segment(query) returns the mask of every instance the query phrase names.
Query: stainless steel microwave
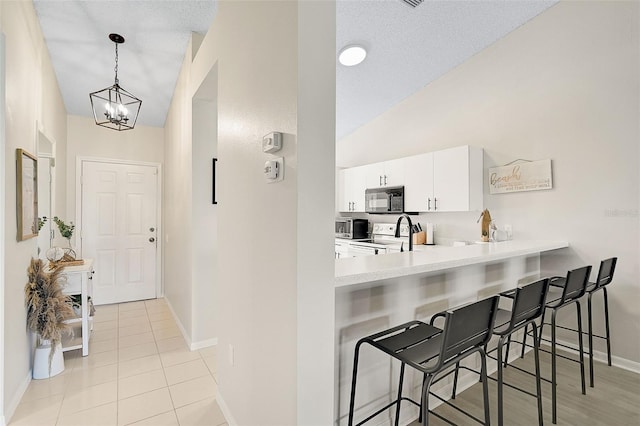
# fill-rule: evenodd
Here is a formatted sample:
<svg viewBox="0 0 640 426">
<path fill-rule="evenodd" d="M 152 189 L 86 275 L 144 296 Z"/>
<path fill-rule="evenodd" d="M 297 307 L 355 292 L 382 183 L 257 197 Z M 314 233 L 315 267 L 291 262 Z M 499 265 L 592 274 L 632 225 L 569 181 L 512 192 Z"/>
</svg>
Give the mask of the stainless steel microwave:
<svg viewBox="0 0 640 426">
<path fill-rule="evenodd" d="M 356 219 L 348 217 L 344 217 L 335 219 L 335 238 L 354 239 L 366 239 L 368 235 L 368 220 L 364 219 Z"/>
<path fill-rule="evenodd" d="M 389 187 L 371 188 L 365 190 L 365 211 L 368 213 L 393 214 L 402 213 L 404 212 L 404 186 L 399 186 L 395 187 Z"/>
</svg>

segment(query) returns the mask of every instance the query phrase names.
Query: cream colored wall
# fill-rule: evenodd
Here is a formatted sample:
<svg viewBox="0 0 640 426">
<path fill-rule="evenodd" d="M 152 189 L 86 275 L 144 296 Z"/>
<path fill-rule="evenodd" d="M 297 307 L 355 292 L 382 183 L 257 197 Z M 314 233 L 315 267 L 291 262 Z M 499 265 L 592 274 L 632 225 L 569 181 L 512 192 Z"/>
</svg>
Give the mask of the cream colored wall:
<svg viewBox="0 0 640 426">
<path fill-rule="evenodd" d="M 132 130 L 119 132 L 96 125 L 92 118 L 70 115 L 67 119 L 68 138 L 66 153 L 66 213 L 65 220 L 70 220 L 77 224 L 76 211 L 76 162 L 78 157 L 85 157 L 114 159 L 143 162 L 162 163 L 164 159 L 164 130 L 160 128 L 138 125 Z"/>
<path fill-rule="evenodd" d="M 639 2 L 570 2 L 559 3 L 339 142 L 337 152 L 338 166 L 356 165 L 459 145 L 470 144 L 485 148 L 485 169 L 519 159 L 553 159 L 553 190 L 495 195 L 488 195 L 486 172 L 484 202 L 499 225 L 512 224 L 515 238 L 568 240 L 572 248 L 543 256 L 542 267 L 545 273 L 563 273 L 568 269 L 591 263 L 597 271 L 600 259 L 619 256 L 617 276 L 610 292 L 613 350 L 617 363 L 640 368 L 640 312 L 637 308 L 640 291 L 639 250 L 639 112 L 640 86 Z M 419 220 L 438 223 L 438 235 L 472 240 L 478 237 L 477 213 L 456 214 L 424 214 Z M 597 331 L 602 331 L 600 301 L 598 295 L 595 313 Z M 605 348 L 597 341 L 597 351 Z"/>
<path fill-rule="evenodd" d="M 31 351 L 31 336 L 26 330 L 26 320 L 23 290 L 26 279 L 26 271 L 31 257 L 36 255 L 36 238 L 21 242 L 16 242 L 16 195 L 15 182 L 16 178 L 15 151 L 20 148 L 36 154 L 36 122 L 41 123 L 44 132 L 54 135 L 59 146 L 63 147 L 66 140 L 66 114 L 49 59 L 37 18 L 31 2 L 19 1 L 1 1 L 0 5 L 1 29 L 5 36 L 6 48 L 6 145 L 3 152 L 4 194 L 5 212 L 4 225 L 6 231 L 4 237 L 5 252 L 3 257 L 4 291 L 4 312 L 3 325 L 4 329 L 3 396 L 3 412 L 5 420 L 9 420 L 30 380 Z"/>
<path fill-rule="evenodd" d="M 211 308 L 217 296 L 216 272 L 218 268 L 218 237 L 217 233 L 218 215 L 218 206 L 212 203 L 212 158 L 217 157 L 217 102 L 203 99 L 194 99 L 192 106 L 193 123 L 192 128 L 192 204 L 193 208 L 192 217 L 193 250 L 192 315 L 193 326 L 192 337 L 192 343 L 198 346 L 210 345 L 216 343 L 217 331 L 215 320 L 215 310 Z M 212 73 L 215 77 L 217 83 L 217 73 Z"/>
<path fill-rule="evenodd" d="M 165 296 L 178 320 L 183 331 L 189 341 L 193 331 L 192 316 L 193 285 L 192 272 L 192 230 L 194 226 L 191 222 L 192 202 L 192 179 L 191 172 L 192 158 L 191 135 L 191 93 L 189 89 L 191 66 L 191 45 L 188 46 L 165 125 L 165 162 L 163 219 L 164 227 L 164 255 L 163 267 Z"/>
<path fill-rule="evenodd" d="M 167 177 L 178 181 L 166 185 L 166 197 L 179 200 L 183 215 L 189 217 L 193 185 L 185 178 L 194 157 L 191 145 L 191 97 L 216 64 L 218 76 L 218 244 L 219 250 L 217 280 L 218 298 L 210 303 L 217 317 L 219 362 L 218 366 L 219 402 L 231 424 L 291 425 L 298 424 L 330 424 L 332 420 L 333 394 L 333 354 L 311 341 L 315 331 L 320 338 L 333 339 L 333 273 L 332 235 L 334 178 L 335 6 L 329 2 L 220 2 L 217 16 L 202 44 L 192 65 L 186 61 L 174 95 L 166 129 Z M 167 261 L 170 253 L 191 253 L 192 239 L 188 236 L 174 243 L 172 235 L 166 247 L 165 276 L 169 301 L 177 312 L 189 296 L 189 271 L 181 282 L 171 279 L 185 272 L 179 264 Z M 284 132 L 284 149 L 276 154 L 285 158 L 284 182 L 267 185 L 262 174 L 264 162 L 270 156 L 261 152 L 261 138 L 271 131 Z M 166 230 L 171 235 L 184 229 L 184 218 L 166 206 L 165 210 Z M 233 366 L 228 357 L 230 345 L 235 349 Z"/>
<path fill-rule="evenodd" d="M 0 7 L 0 164 L 5 164 L 5 38 L 1 28 L 2 16 L 2 7 Z M 4 266 L 5 260 L 5 218 L 6 214 L 5 207 L 5 174 L 0 172 L 0 300 L 5 300 L 4 296 L 5 278 Z M 4 331 L 5 318 L 4 311 L 4 304 L 0 302 L 0 402 L 0 425 L 6 424 L 4 415 L 5 411 L 4 406 L 4 350 L 5 346 Z"/>
</svg>

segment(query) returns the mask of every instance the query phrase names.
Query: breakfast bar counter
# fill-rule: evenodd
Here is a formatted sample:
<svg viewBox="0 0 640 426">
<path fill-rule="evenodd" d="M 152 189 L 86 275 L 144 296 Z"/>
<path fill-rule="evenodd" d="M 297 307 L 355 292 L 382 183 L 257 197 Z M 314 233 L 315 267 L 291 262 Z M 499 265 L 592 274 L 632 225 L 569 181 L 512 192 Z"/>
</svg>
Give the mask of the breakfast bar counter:
<svg viewBox="0 0 640 426">
<path fill-rule="evenodd" d="M 412 320 L 428 321 L 433 314 L 460 305 L 485 298 L 540 278 L 540 253 L 566 248 L 570 244 L 560 241 L 537 241 L 514 240 L 509 241 L 461 246 L 422 246 L 417 251 L 338 259 L 335 263 L 335 316 L 334 351 L 336 355 L 335 376 L 336 397 L 334 410 L 336 426 L 347 424 L 351 378 L 355 345 L 360 338 Z M 355 418 L 360 419 L 391 401 L 398 390 L 392 388 L 399 373 L 398 366 L 389 362 L 389 358 L 365 349 L 361 354 L 358 378 L 358 391 L 355 406 Z M 404 394 L 419 398 L 422 381 L 422 376 L 408 374 L 405 379 Z M 407 405 L 401 412 L 401 423 L 406 424 L 418 418 L 418 409 Z M 477 375 L 461 373 L 458 388 L 462 390 L 477 382 Z M 451 387 L 449 380 L 442 380 L 434 389 Z M 512 345 L 511 358 L 517 356 L 518 345 Z M 441 389 L 444 395 L 450 395 L 450 389 Z M 495 367 L 495 363 L 489 365 L 489 374 Z"/>
<path fill-rule="evenodd" d="M 455 247 L 438 245 L 430 246 L 420 246 L 420 251 L 397 253 L 392 253 L 384 255 L 356 257 L 341 259 L 336 262 L 336 273 L 335 286 L 339 287 L 438 271 L 464 266 L 502 260 L 514 257 L 534 254 L 567 247 L 569 243 L 560 241 L 540 241 L 512 240 L 500 242 L 467 245 Z"/>
</svg>

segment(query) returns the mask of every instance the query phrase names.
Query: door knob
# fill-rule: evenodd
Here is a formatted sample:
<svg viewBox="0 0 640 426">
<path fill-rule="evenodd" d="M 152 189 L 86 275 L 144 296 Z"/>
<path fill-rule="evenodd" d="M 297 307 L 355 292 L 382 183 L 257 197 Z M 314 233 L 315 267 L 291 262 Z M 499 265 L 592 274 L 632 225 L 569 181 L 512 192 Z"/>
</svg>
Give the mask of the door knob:
<svg viewBox="0 0 640 426">
<path fill-rule="evenodd" d="M 154 232 L 156 230 L 154 229 L 156 228 L 153 227 L 149 228 L 150 233 L 151 232 Z"/>
<path fill-rule="evenodd" d="M 155 238 L 154 237 L 150 237 L 149 240 L 149 242 L 153 242 L 151 243 L 155 242 Z"/>
</svg>

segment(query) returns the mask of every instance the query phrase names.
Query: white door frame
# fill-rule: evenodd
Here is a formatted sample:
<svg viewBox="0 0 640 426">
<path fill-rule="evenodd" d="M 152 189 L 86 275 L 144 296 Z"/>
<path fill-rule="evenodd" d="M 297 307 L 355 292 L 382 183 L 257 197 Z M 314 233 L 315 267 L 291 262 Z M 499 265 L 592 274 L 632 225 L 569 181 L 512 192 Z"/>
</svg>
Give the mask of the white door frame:
<svg viewBox="0 0 640 426">
<path fill-rule="evenodd" d="M 158 172 L 157 191 L 156 197 L 157 201 L 156 222 L 157 237 L 156 266 L 156 297 L 164 297 L 163 270 L 161 262 L 162 258 L 163 246 L 162 205 L 163 207 L 162 198 L 162 163 L 148 162 L 92 157 L 78 156 L 76 159 L 76 173 L 75 177 L 76 191 L 76 210 L 75 214 L 76 220 L 76 226 L 78 230 L 82 230 L 82 184 L 81 179 L 82 175 L 83 163 L 88 162 L 109 163 L 113 164 L 156 167 Z M 76 243 L 82 256 L 82 235 L 80 235 L 79 243 L 76 235 Z"/>
</svg>

